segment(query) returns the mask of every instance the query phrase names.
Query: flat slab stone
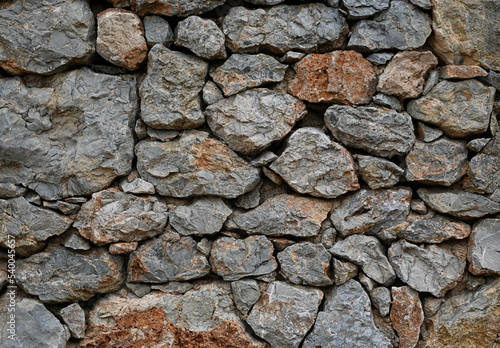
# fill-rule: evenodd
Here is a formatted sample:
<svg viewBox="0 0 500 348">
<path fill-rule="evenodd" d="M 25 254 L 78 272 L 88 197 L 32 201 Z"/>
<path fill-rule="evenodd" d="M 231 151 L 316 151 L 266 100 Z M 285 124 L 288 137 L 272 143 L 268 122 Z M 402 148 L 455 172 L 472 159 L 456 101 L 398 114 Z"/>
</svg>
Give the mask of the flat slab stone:
<svg viewBox="0 0 500 348">
<path fill-rule="evenodd" d="M 442 215 L 430 213 L 432 214 L 423 215 L 411 214 L 409 217 L 408 226 L 398 233 L 398 237 L 402 238 L 413 243 L 440 243 L 447 240 L 454 239 L 462 239 L 466 238 L 470 235 L 471 229 L 470 225 L 464 222 Z"/>
<path fill-rule="evenodd" d="M 185 17 L 193 14 L 198 15 L 213 9 L 224 4 L 227 0 L 130 0 L 132 10 L 142 17 L 146 14 L 154 14 L 166 16 L 172 16 Z"/>
<path fill-rule="evenodd" d="M 500 219 L 484 219 L 476 223 L 473 228 L 469 241 L 469 249 L 468 254 L 469 266 L 469 270 L 472 274 L 479 275 L 495 275 L 500 274 L 500 259 L 497 257 L 500 252 Z"/>
</svg>

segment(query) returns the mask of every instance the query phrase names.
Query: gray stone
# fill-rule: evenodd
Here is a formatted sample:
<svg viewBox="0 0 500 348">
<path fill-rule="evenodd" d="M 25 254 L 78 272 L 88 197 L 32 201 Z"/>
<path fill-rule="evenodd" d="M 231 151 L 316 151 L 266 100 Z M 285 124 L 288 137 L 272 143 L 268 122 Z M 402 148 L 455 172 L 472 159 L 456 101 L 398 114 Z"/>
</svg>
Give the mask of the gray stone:
<svg viewBox="0 0 500 348">
<path fill-rule="evenodd" d="M 342 347 L 363 348 L 367 347 L 380 348 L 385 348 L 390 346 L 389 341 L 376 326 L 371 308 L 369 296 L 358 282 L 353 279 L 344 284 L 330 289 L 325 295 L 325 302 L 323 310 L 319 312 L 313 329 L 306 338 L 302 346 L 303 348 L 330 347 Z"/>
<path fill-rule="evenodd" d="M 316 318 L 319 306 L 323 297 L 323 292 L 319 290 L 297 286 L 292 286 L 282 282 L 272 282 L 266 292 L 254 306 L 250 314 L 247 319 L 247 322 L 258 336 L 263 338 L 274 348 L 298 348 L 305 335 L 313 325 Z"/>
<path fill-rule="evenodd" d="M 187 48 L 201 58 L 209 60 L 226 58 L 225 39 L 224 35 L 215 22 L 209 19 L 204 19 L 197 16 L 190 16 L 187 18 L 179 22 L 176 27 L 175 32 L 175 45 Z"/>
<path fill-rule="evenodd" d="M 87 68 L 55 76 L 49 79 L 34 78 L 34 84 L 40 84 L 36 87 L 28 87 L 17 78 L 0 79 L 0 123 L 6 127 L 0 127 L 0 182 L 20 184 L 37 192 L 43 199 L 51 201 L 66 197 L 81 195 L 89 195 L 106 187 L 118 176 L 126 175 L 130 171 L 133 157 L 133 140 L 132 129 L 137 110 L 136 82 L 132 76 L 113 76 L 95 73 Z"/>
<path fill-rule="evenodd" d="M 402 238 L 410 242 L 417 243 L 440 243 L 447 240 L 454 239 L 463 239 L 468 237 L 471 231 L 470 226 L 466 223 L 438 214 L 430 217 L 427 215 L 433 215 L 433 213 L 426 215 L 418 215 L 412 218 L 407 227 L 398 233 L 398 237 Z"/>
<path fill-rule="evenodd" d="M 138 297 L 142 297 L 146 295 L 151 292 L 152 288 L 151 285 L 147 284 L 139 283 L 134 283 L 126 282 L 126 287 L 133 293 Z"/>
<path fill-rule="evenodd" d="M 45 241 L 51 237 L 59 235 L 66 231 L 71 225 L 73 220 L 50 210 L 41 208 L 31 204 L 24 197 L 19 197 L 5 200 L 0 199 L 0 245 L 4 248 L 8 248 L 12 242 L 15 246 L 16 253 L 20 256 L 28 256 L 37 252 L 44 248 L 46 244 Z"/>
<path fill-rule="evenodd" d="M 372 279 L 362 272 L 360 272 L 358 276 L 358 279 L 361 284 L 362 284 L 366 291 L 370 292 L 375 288 L 377 287 L 377 283 Z"/>
<path fill-rule="evenodd" d="M 500 91 L 500 73 L 498 72 L 493 71 L 489 71 L 487 77 L 479 77 L 478 79 L 482 82 L 484 82 L 496 88 L 497 91 Z"/>
<path fill-rule="evenodd" d="M 31 203 L 39 206 L 42 205 L 42 201 L 40 196 L 33 191 L 29 190 L 24 196 L 24 197 L 27 201 Z M 11 184 L 7 184 L 5 185 L 9 185 Z"/>
<path fill-rule="evenodd" d="M 286 0 L 244 0 L 247 1 L 249 3 L 257 5 L 264 5 L 269 6 L 276 5 L 285 1 Z"/>
<path fill-rule="evenodd" d="M 448 242 L 437 245 L 432 244 L 422 247 L 409 243 L 405 240 L 401 240 L 392 244 L 388 251 L 388 257 L 399 279 L 406 283 L 419 292 L 428 292 L 437 297 L 442 297 L 450 289 L 454 288 L 461 278 L 465 270 L 466 262 L 466 246 L 464 243 Z"/>
<path fill-rule="evenodd" d="M 352 235 L 341 241 L 339 241 L 328 251 L 335 256 L 345 259 L 361 267 L 361 268 L 366 275 L 382 285 L 390 285 L 396 278 L 394 271 L 385 254 L 384 248 L 377 238 L 372 236 L 358 235 Z"/>
<path fill-rule="evenodd" d="M 267 89 L 261 88 L 243 92 L 231 97 L 219 101 L 207 107 L 205 113 L 209 127 L 215 135 L 225 141 L 232 150 L 248 155 L 257 153 L 268 147 L 274 142 L 281 140 L 288 134 L 295 124 L 299 120 L 307 113 L 304 103 L 295 97 Z"/>
<path fill-rule="evenodd" d="M 427 126 L 427 125 L 421 122 L 417 122 L 417 124 L 415 132 L 417 136 L 418 139 L 424 142 L 429 143 L 434 141 L 438 139 L 442 136 L 444 132 L 441 129 Z"/>
<path fill-rule="evenodd" d="M 364 51 L 377 51 L 385 49 L 396 49 L 400 50 L 415 49 L 423 46 L 427 38 L 431 33 L 431 20 L 429 16 L 421 11 L 412 4 L 401 1 L 392 1 L 389 9 L 379 14 L 372 20 L 363 20 L 356 23 L 352 29 L 352 33 L 348 45 L 349 48 Z"/>
<path fill-rule="evenodd" d="M 481 195 L 467 192 L 459 189 L 451 189 L 453 190 L 438 188 L 425 189 L 423 188 L 417 191 L 418 194 L 423 201 L 431 208 L 437 211 L 461 218 L 478 218 L 490 214 L 494 214 L 500 212 L 500 203 L 495 202 Z"/>
<path fill-rule="evenodd" d="M 80 234 L 94 243 L 100 246 L 106 244 L 118 242 L 131 242 L 144 240 L 155 236 L 163 232 L 168 219 L 167 206 L 159 201 L 156 197 L 152 196 L 141 197 L 130 194 L 124 193 L 112 188 L 107 190 L 101 191 L 92 195 L 92 199 L 83 205 L 75 220 L 74 227 L 77 228 Z"/>
<path fill-rule="evenodd" d="M 288 51 L 288 52 L 284 54 L 282 58 L 279 60 L 283 63 L 294 63 L 305 57 L 306 54 L 302 52 L 300 52 Z"/>
<path fill-rule="evenodd" d="M 232 209 L 220 198 L 214 197 L 205 197 L 196 200 L 190 205 L 177 207 L 174 211 L 169 214 L 170 224 L 174 229 L 182 235 L 209 235 L 219 232 L 227 218 L 232 213 Z"/>
<path fill-rule="evenodd" d="M 468 149 L 477 153 L 481 152 L 481 151 L 491 139 L 492 138 L 477 138 L 468 142 L 466 146 L 467 148 Z"/>
<path fill-rule="evenodd" d="M 127 178 L 123 178 L 120 182 L 120 188 L 123 192 L 127 193 L 138 194 L 155 194 L 155 190 L 154 186 L 150 183 L 140 178 L 136 178 L 129 182 Z"/>
<path fill-rule="evenodd" d="M 386 188 L 394 186 L 399 182 L 399 178 L 404 174 L 404 170 L 392 162 L 388 160 L 380 158 L 369 156 L 358 155 L 358 159 L 359 173 L 361 177 L 368 185 L 371 189 Z"/>
<path fill-rule="evenodd" d="M 439 69 L 435 69 L 430 72 L 429 75 L 426 80 L 423 92 L 422 93 L 423 96 L 427 95 L 432 89 L 439 81 Z"/>
<path fill-rule="evenodd" d="M 43 304 L 36 300 L 27 298 L 21 298 L 16 304 L 15 319 L 15 332 L 14 339 L 9 338 L 11 335 L 8 330 L 10 328 L 8 322 L 11 318 L 11 313 L 6 312 L 0 316 L 0 345 L 5 348 L 31 347 L 48 348 L 65 348 L 70 335 L 67 330 L 59 321 Z"/>
<path fill-rule="evenodd" d="M 319 3 L 302 5 L 281 5 L 264 9 L 249 10 L 243 7 L 232 7 L 223 20 L 223 30 L 226 36 L 226 42 L 229 48 L 235 53 L 255 53 L 261 50 L 272 53 L 282 55 L 291 50 L 306 52 L 326 52 L 343 47 L 349 30 L 345 20 L 338 10 Z"/>
<path fill-rule="evenodd" d="M 275 161 L 278 157 L 276 154 L 270 151 L 264 151 L 255 157 L 250 163 L 252 165 L 256 167 L 266 166 L 271 163 Z"/>
<path fill-rule="evenodd" d="M 174 33 L 169 24 L 166 20 L 159 16 L 146 16 L 143 18 L 143 22 L 147 44 L 150 48 L 157 44 L 161 44 L 168 48 L 174 41 Z"/>
<path fill-rule="evenodd" d="M 147 125 L 145 124 L 143 120 L 139 118 L 140 119 L 137 119 L 134 129 L 134 131 L 139 141 L 140 140 L 141 140 L 147 137 L 148 137 L 147 131 L 148 129 Z"/>
<path fill-rule="evenodd" d="M 382 93 L 376 93 L 378 94 L 374 95 L 372 99 L 374 103 L 383 106 L 387 107 L 399 112 L 403 110 L 403 106 L 399 99 L 393 96 L 384 94 Z"/>
<path fill-rule="evenodd" d="M 417 198 L 416 199 L 412 199 L 410 206 L 411 210 L 417 213 L 422 214 L 427 214 L 428 209 L 427 208 L 427 207 L 423 201 Z"/>
<path fill-rule="evenodd" d="M 468 250 L 469 268 L 470 272 L 476 275 L 496 275 L 500 274 L 500 260 L 498 256 L 500 252 L 500 219 L 484 219 L 475 224 L 469 241 L 469 252 Z"/>
<path fill-rule="evenodd" d="M 132 10 L 142 17 L 147 14 L 155 14 L 165 16 L 172 16 L 185 17 L 193 14 L 198 15 L 202 13 L 207 12 L 215 8 L 224 4 L 227 0 L 131 0 Z"/>
<path fill-rule="evenodd" d="M 38 253 L 17 263 L 16 277 L 18 286 L 27 293 L 38 297 L 42 302 L 53 303 L 59 303 L 81 301 L 86 301 L 98 293 L 104 293 L 116 291 L 120 288 L 123 282 L 124 265 L 121 257 L 109 254 L 104 248 L 96 248 L 89 251 L 78 252 L 63 247 Z"/>
<path fill-rule="evenodd" d="M 257 276 L 270 273 L 276 269 L 278 265 L 273 255 L 274 248 L 271 242 L 264 236 L 251 236 L 244 239 L 237 239 L 230 237 L 220 237 L 214 243 L 211 251 L 210 262 L 212 266 L 212 271 L 223 278 L 226 281 L 238 280 L 244 277 L 251 276 Z"/>
<path fill-rule="evenodd" d="M 76 230 L 73 231 L 63 239 L 62 244 L 63 245 L 67 248 L 74 250 L 88 250 L 91 248 L 90 244 L 87 239 L 83 238 Z"/>
<path fill-rule="evenodd" d="M 324 117 L 326 125 L 336 139 L 346 146 L 362 149 L 375 156 L 392 157 L 395 155 L 404 155 L 409 152 L 415 141 L 415 136 L 413 130 L 413 125 L 411 117 L 405 113 L 400 113 L 387 109 L 371 107 L 360 107 L 333 105 L 327 109 Z"/>
<path fill-rule="evenodd" d="M 67 1 L 59 0 L 49 0 L 42 3 L 30 1 L 15 0 L 4 4 L 0 9 L 0 63 L 0 67 L 12 74 L 52 74 L 72 65 L 81 64 L 86 64 L 95 50 L 95 19 L 88 3 L 84 0 Z"/>
<path fill-rule="evenodd" d="M 473 79 L 455 82 L 449 81 L 443 81 L 439 83 L 426 95 L 419 99 L 410 101 L 407 107 L 407 111 L 414 119 L 430 123 L 438 126 L 447 134 L 452 137 L 464 137 L 485 132 L 488 128 L 490 117 L 492 110 L 495 91 L 494 87 L 487 87 Z"/>
<path fill-rule="evenodd" d="M 165 142 L 169 141 L 178 137 L 181 133 L 181 131 L 175 130 L 156 129 L 148 127 L 147 129 L 147 133 L 149 137 L 153 140 L 157 140 Z"/>
<path fill-rule="evenodd" d="M 194 56 L 170 50 L 162 45 L 158 44 L 149 51 L 147 73 L 139 88 L 139 92 L 141 99 L 141 117 L 147 125 L 153 128 L 178 130 L 183 129 L 197 128 L 204 123 L 204 116 L 201 110 L 201 102 L 199 94 L 203 87 L 208 70 L 208 64 L 199 58 Z"/>
<path fill-rule="evenodd" d="M 412 193 L 411 189 L 403 187 L 397 187 L 399 188 L 370 190 L 362 189 L 351 195 L 344 198 L 340 205 L 332 213 L 330 218 L 340 235 L 344 237 L 351 234 L 368 233 L 376 233 L 383 229 L 388 228 L 404 221 L 409 214 L 411 197 Z"/>
<path fill-rule="evenodd" d="M 369 17 L 389 8 L 390 0 L 361 0 L 363 1 L 355 0 L 342 0 L 342 3 L 346 10 L 348 18 L 353 19 L 360 19 L 364 18 Z"/>
<path fill-rule="evenodd" d="M 343 146 L 330 140 L 322 131 L 314 128 L 307 127 L 299 129 L 292 134 L 288 140 L 285 149 L 279 158 L 271 164 L 270 169 L 279 174 L 296 192 L 310 194 L 317 197 L 334 198 L 347 192 L 359 189 L 357 174 L 352 156 Z"/>
<path fill-rule="evenodd" d="M 203 88 L 203 100 L 207 105 L 211 105 L 224 98 L 224 97 L 221 91 L 214 82 L 208 80 Z"/>
<path fill-rule="evenodd" d="M 28 189 L 24 187 L 20 186 L 10 183 L 0 183 L 0 198 L 13 198 L 23 196 L 27 193 Z"/>
<path fill-rule="evenodd" d="M 432 9 L 433 5 L 431 1 L 432 0 L 410 0 L 411 3 L 423 9 L 427 10 Z"/>
<path fill-rule="evenodd" d="M 197 250 L 201 252 L 203 255 L 208 257 L 209 256 L 213 245 L 213 241 L 206 238 L 204 238 L 199 242 L 197 244 Z"/>
<path fill-rule="evenodd" d="M 389 314 L 392 300 L 391 297 L 391 292 L 388 288 L 384 287 L 376 287 L 370 292 L 370 296 L 374 305 L 379 311 L 381 316 L 384 317 Z"/>
<path fill-rule="evenodd" d="M 44 201 L 42 206 L 53 210 L 57 210 L 64 214 L 69 215 L 76 214 L 80 209 L 80 205 L 78 204 L 69 203 L 64 201 L 58 201 L 52 202 L 48 201 Z"/>
<path fill-rule="evenodd" d="M 164 293 L 171 294 L 183 294 L 192 289 L 194 286 L 193 284 L 186 282 L 182 282 L 170 281 L 170 282 L 163 284 L 153 284 L 151 285 L 151 289 L 155 290 L 159 290 Z"/>
<path fill-rule="evenodd" d="M 334 258 L 332 262 L 333 268 L 333 278 L 336 286 L 346 283 L 349 280 L 355 277 L 358 273 L 358 267 L 352 263 L 345 261 L 338 260 Z"/>
<path fill-rule="evenodd" d="M 332 281 L 330 278 L 330 267 L 331 255 L 322 244 L 315 244 L 307 242 L 293 244 L 277 254 L 277 258 L 281 268 L 280 274 L 292 283 L 297 284 L 316 286 L 325 286 L 332 285 Z"/>
<path fill-rule="evenodd" d="M 69 328 L 73 337 L 79 339 L 84 338 L 85 334 L 86 324 L 85 313 L 78 303 L 74 303 L 61 309 L 60 313 L 62 318 L 64 322 Z"/>
<path fill-rule="evenodd" d="M 257 281 L 253 279 L 244 279 L 237 281 L 231 282 L 231 287 L 233 296 L 233 300 L 236 307 L 241 313 L 246 314 L 259 299 L 261 295 L 259 285 Z"/>
<path fill-rule="evenodd" d="M 143 179 L 153 184 L 160 195 L 179 197 L 187 197 L 199 195 L 214 195 L 229 198 L 235 198 L 254 189 L 260 181 L 259 170 L 251 166 L 220 141 L 210 138 L 208 133 L 194 130 L 184 132 L 180 137 L 169 142 L 157 142 L 145 140 L 140 142 L 136 145 L 137 167 L 139 173 Z"/>
<path fill-rule="evenodd" d="M 262 186 L 262 181 L 256 188 L 249 192 L 243 195 L 238 197 L 234 202 L 235 207 L 246 209 L 251 209 L 255 208 L 259 205 L 261 197 L 260 190 Z"/>
<path fill-rule="evenodd" d="M 394 55 L 394 53 L 386 52 L 380 52 L 376 53 L 373 53 L 367 56 L 366 59 L 376 65 L 383 65 L 387 64 Z"/>
<path fill-rule="evenodd" d="M 495 137 L 486 144 L 477 155 L 470 160 L 467 174 L 470 179 L 473 186 L 476 190 L 489 194 L 493 193 L 500 188 L 500 138 Z"/>
</svg>

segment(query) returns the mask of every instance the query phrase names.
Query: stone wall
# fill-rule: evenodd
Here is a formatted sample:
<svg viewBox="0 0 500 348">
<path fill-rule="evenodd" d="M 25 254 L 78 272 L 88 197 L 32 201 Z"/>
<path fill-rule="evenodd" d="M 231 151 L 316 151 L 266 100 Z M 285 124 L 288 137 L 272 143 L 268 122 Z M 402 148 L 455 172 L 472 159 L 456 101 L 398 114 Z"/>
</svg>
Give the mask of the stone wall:
<svg viewBox="0 0 500 348">
<path fill-rule="evenodd" d="M 498 91 L 500 87 L 500 13 L 497 0 L 323 0 L 311 1 L 289 0 L 0 0 L 0 347 L 144 347 L 207 348 L 458 347 L 500 347 L 500 137 Z"/>
</svg>

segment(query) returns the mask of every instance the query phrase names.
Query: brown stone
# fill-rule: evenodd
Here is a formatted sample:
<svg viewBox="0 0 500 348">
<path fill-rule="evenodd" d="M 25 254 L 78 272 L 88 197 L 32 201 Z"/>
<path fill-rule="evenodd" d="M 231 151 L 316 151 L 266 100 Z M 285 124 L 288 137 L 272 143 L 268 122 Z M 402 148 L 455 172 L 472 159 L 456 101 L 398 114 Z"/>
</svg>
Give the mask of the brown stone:
<svg viewBox="0 0 500 348">
<path fill-rule="evenodd" d="M 421 302 L 418 295 L 418 292 L 407 286 L 401 287 L 392 287 L 392 297 L 393 297 L 390 315 L 391 321 L 399 336 L 399 348 L 412 348 L 416 346 L 418 342 L 420 331 L 420 327 L 424 319 L 424 315 Z"/>
<path fill-rule="evenodd" d="M 130 242 L 126 243 L 115 243 L 110 245 L 109 248 L 109 252 L 114 255 L 124 254 L 128 254 L 136 250 L 137 246 L 138 246 L 138 242 Z"/>
<path fill-rule="evenodd" d="M 336 51 L 326 54 L 310 54 L 294 65 L 296 76 L 290 84 L 288 89 L 290 93 L 300 99 L 312 102 L 339 103 L 348 105 L 365 104 L 370 102 L 372 96 L 375 92 L 377 78 L 371 63 L 364 59 L 360 53 L 353 51 Z"/>
<path fill-rule="evenodd" d="M 414 51 L 405 51 L 397 53 L 389 63 L 380 77 L 377 90 L 383 93 L 396 96 L 402 98 L 412 98 L 416 97 L 422 93 L 424 88 L 425 80 L 430 70 L 436 67 L 438 63 L 437 58 L 429 51 L 422 52 Z"/>
<path fill-rule="evenodd" d="M 478 66 L 456 65 L 448 65 L 440 68 L 440 76 L 445 79 L 468 79 L 478 77 L 485 77 L 489 74 L 485 70 Z"/>
</svg>

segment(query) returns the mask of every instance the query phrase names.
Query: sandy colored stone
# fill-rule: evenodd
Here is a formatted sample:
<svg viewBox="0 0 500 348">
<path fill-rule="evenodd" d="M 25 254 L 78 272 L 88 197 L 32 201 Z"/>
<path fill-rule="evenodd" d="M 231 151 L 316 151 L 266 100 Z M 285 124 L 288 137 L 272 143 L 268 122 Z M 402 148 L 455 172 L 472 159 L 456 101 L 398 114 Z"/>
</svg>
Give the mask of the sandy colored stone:
<svg viewBox="0 0 500 348">
<path fill-rule="evenodd" d="M 478 77 L 485 77 L 489 75 L 485 70 L 478 66 L 458 65 L 446 65 L 440 69 L 440 76 L 445 79 L 468 79 Z"/>
<path fill-rule="evenodd" d="M 394 327 L 398 333 L 399 339 L 399 348 L 412 348 L 416 346 L 419 340 L 420 328 L 424 320 L 424 314 L 421 302 L 419 298 L 418 292 L 407 286 L 401 287 L 392 287 L 392 305 L 390 315 L 391 320 Z"/>
</svg>

